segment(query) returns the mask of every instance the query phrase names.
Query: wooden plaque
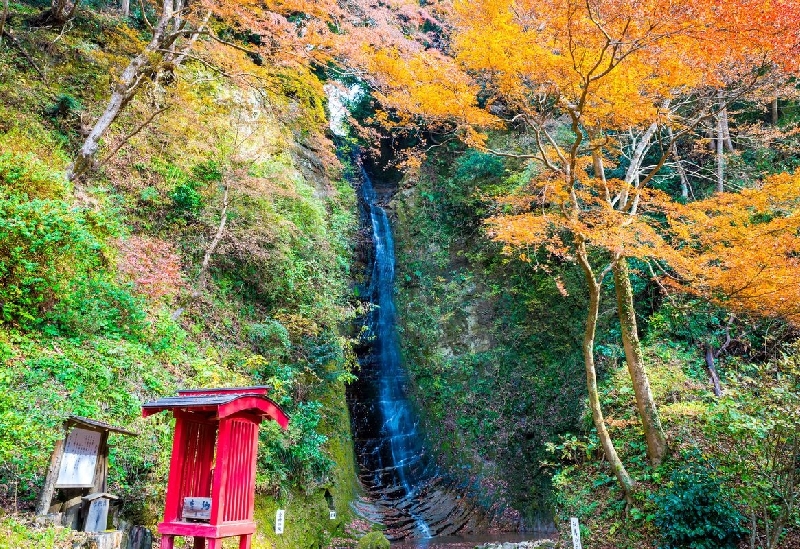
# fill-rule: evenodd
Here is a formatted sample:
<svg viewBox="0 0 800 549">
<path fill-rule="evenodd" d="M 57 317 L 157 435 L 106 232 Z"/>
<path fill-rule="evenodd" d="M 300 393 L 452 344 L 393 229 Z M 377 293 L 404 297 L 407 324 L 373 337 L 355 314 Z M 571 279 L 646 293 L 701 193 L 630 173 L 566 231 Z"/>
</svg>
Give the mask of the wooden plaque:
<svg viewBox="0 0 800 549">
<path fill-rule="evenodd" d="M 210 520 L 211 516 L 211 498 L 205 497 L 185 497 L 183 501 L 182 519 Z"/>
<path fill-rule="evenodd" d="M 89 488 L 93 486 L 98 454 L 102 433 L 86 429 L 74 428 L 70 432 L 66 439 L 55 488 Z"/>
</svg>

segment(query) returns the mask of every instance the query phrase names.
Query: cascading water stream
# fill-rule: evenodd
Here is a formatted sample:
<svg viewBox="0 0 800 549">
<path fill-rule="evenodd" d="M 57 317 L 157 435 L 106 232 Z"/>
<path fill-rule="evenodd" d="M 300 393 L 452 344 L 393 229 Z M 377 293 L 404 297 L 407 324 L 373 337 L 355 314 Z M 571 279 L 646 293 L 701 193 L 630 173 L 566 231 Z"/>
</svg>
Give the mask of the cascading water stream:
<svg viewBox="0 0 800 549">
<path fill-rule="evenodd" d="M 368 336 L 363 338 L 359 359 L 358 380 L 347 389 L 361 482 L 366 493 L 351 505 L 363 517 L 386 526 L 386 535 L 392 540 L 410 540 L 402 547 L 426 547 L 452 535 L 458 540 L 495 530 L 510 530 L 514 526 L 503 517 L 503 507 L 487 508 L 476 503 L 474 489 L 468 483 L 455 481 L 442 474 L 427 450 L 416 412 L 407 397 L 408 378 L 402 366 L 396 323 L 394 296 L 395 268 L 394 241 L 389 217 L 381 204 L 391 193 L 377 192 L 369 175 L 362 166 L 358 180 L 363 225 L 370 230 L 369 246 L 361 248 L 367 258 L 369 280 L 364 295 L 373 306 L 365 319 Z M 331 115 L 331 132 L 340 138 L 346 135 L 347 104 L 362 93 L 356 86 L 345 92 L 333 85 L 326 85 Z M 350 160 L 361 167 L 360 158 L 355 154 Z"/>
<path fill-rule="evenodd" d="M 440 472 L 427 449 L 425 438 L 421 432 L 417 413 L 407 397 L 408 379 L 402 365 L 396 322 L 396 312 L 394 300 L 395 264 L 393 235 L 389 217 L 380 202 L 390 194 L 376 191 L 370 176 L 362 168 L 360 180 L 362 220 L 366 228 L 370 229 L 368 256 L 369 279 L 365 294 L 373 306 L 365 319 L 368 335 L 361 353 L 358 380 L 348 390 L 361 480 L 367 494 L 353 505 L 359 514 L 386 526 L 386 533 L 391 539 L 426 538 L 485 532 L 494 525 L 493 518 L 468 495 L 469 489 L 464 485 L 458 485 Z"/>
<path fill-rule="evenodd" d="M 370 381 L 376 393 L 377 409 L 372 409 L 371 432 L 364 445 L 367 451 L 361 466 L 371 471 L 371 489 L 380 491 L 393 500 L 412 500 L 417 494 L 419 487 L 430 475 L 424 446 L 418 428 L 419 422 L 407 398 L 405 387 L 407 381 L 401 362 L 396 329 L 396 314 L 394 300 L 395 258 L 392 230 L 387 213 L 378 203 L 377 195 L 370 177 L 362 167 L 361 190 L 363 203 L 371 225 L 374 250 L 369 288 L 370 300 L 374 305 L 367 322 L 373 336 L 371 363 L 373 375 Z M 430 537 L 431 531 L 424 518 L 409 507 L 408 514 L 414 522 L 417 536 Z"/>
</svg>

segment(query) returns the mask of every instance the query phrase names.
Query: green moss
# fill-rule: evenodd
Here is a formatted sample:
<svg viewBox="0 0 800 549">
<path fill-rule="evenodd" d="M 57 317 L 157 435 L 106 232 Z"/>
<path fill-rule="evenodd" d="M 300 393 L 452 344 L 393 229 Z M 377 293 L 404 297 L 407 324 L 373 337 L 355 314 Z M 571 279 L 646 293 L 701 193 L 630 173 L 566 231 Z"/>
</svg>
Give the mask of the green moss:
<svg viewBox="0 0 800 549">
<path fill-rule="evenodd" d="M 389 541 L 386 538 L 381 532 L 369 532 L 359 540 L 357 545 L 357 549 L 389 549 L 390 545 Z"/>
</svg>

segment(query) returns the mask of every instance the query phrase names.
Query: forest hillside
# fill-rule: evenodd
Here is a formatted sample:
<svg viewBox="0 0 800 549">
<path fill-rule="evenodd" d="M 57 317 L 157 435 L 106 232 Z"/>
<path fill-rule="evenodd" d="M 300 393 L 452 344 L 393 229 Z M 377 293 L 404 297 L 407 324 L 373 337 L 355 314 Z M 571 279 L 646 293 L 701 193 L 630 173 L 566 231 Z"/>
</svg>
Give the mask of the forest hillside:
<svg viewBox="0 0 800 549">
<path fill-rule="evenodd" d="M 505 535 L 517 531 L 572 547 L 571 518 L 578 518 L 584 548 L 800 548 L 800 120 L 800 8 L 793 0 L 521 2 L 478 1 L 174 0 L 111 3 L 100 0 L 0 1 L 0 548 L 74 547 L 84 537 L 34 515 L 53 449 L 71 415 L 101 420 L 139 435 L 111 435 L 107 491 L 120 497 L 119 521 L 156 530 L 164 509 L 174 423 L 168 413 L 142 418 L 142 404 L 190 388 L 269 386 L 269 398 L 290 417 L 288 430 L 269 420 L 261 426 L 256 471 L 254 548 L 382 547 L 401 532 Z M 399 449 L 425 464 L 407 476 L 403 458 L 370 470 L 367 447 L 397 455 L 396 439 L 415 437 Z M 397 396 L 364 389 L 391 357 Z M 377 435 L 359 423 L 365 410 L 382 410 Z M 373 296 L 382 267 L 391 286 L 381 305 Z M 277 510 L 286 510 L 287 530 L 277 534 Z M 381 406 L 402 401 L 390 418 Z M 384 486 L 386 470 L 403 482 Z"/>
</svg>

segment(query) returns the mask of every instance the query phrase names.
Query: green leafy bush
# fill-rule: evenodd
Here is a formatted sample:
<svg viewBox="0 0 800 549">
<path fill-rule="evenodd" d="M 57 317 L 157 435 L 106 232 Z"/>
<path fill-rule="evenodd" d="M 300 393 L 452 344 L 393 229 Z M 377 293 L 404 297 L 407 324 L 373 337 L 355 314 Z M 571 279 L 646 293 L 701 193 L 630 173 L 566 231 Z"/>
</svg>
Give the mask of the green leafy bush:
<svg viewBox="0 0 800 549">
<path fill-rule="evenodd" d="M 185 215 L 195 215 L 199 213 L 203 206 L 202 196 L 200 195 L 192 184 L 178 184 L 170 195 L 176 210 Z"/>
<path fill-rule="evenodd" d="M 133 336 L 142 332 L 146 315 L 142 298 L 134 295 L 129 287 L 120 285 L 102 274 L 93 274 L 80 277 L 72 281 L 67 295 L 55 307 L 53 313 L 49 318 L 60 333 L 72 335 L 83 334 L 95 334 L 107 336 Z"/>
<path fill-rule="evenodd" d="M 65 181 L 62 175 L 56 173 L 32 154 L 22 154 L 11 152 L 0 152 L 0 186 L 7 192 L 12 193 L 16 191 L 22 193 L 31 198 L 60 198 L 65 196 Z"/>
<path fill-rule="evenodd" d="M 39 320 L 43 312 L 49 310 L 64 293 L 66 284 L 77 273 L 86 272 L 97 265 L 102 247 L 100 242 L 89 230 L 82 213 L 63 201 L 49 200 L 29 200 L 26 194 L 0 194 L 0 307 L 0 321 L 28 324 Z"/>
<path fill-rule="evenodd" d="M 374 531 L 368 533 L 360 539 L 357 545 L 357 549 L 389 549 L 390 543 L 381 532 Z"/>
<path fill-rule="evenodd" d="M 667 485 L 652 498 L 657 508 L 654 519 L 654 523 L 660 531 L 663 542 L 662 549 L 677 549 L 681 548 L 698 549 L 733 549 L 746 531 L 742 526 L 744 518 L 722 486 L 722 480 L 715 471 L 713 465 L 702 458 L 697 452 L 683 454 L 686 462 L 673 472 Z"/>
<path fill-rule="evenodd" d="M 455 178 L 460 181 L 468 181 L 481 178 L 494 177 L 499 177 L 503 175 L 504 171 L 504 164 L 502 160 L 496 156 L 475 150 L 470 150 L 458 159 L 455 166 Z"/>
</svg>

